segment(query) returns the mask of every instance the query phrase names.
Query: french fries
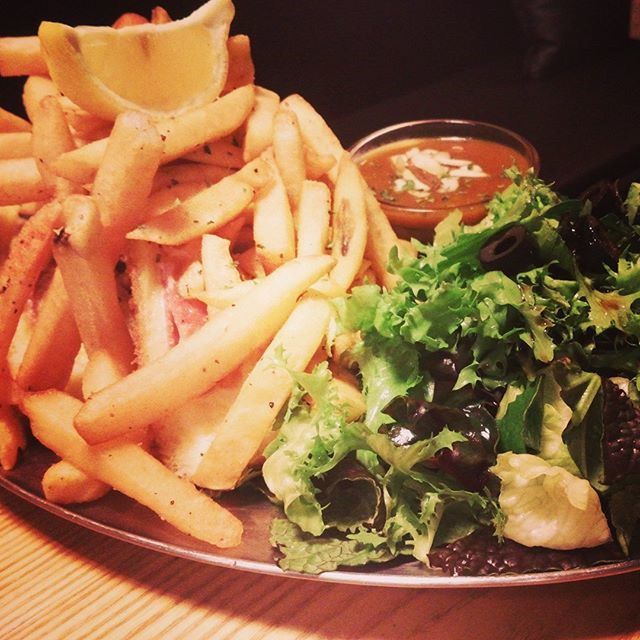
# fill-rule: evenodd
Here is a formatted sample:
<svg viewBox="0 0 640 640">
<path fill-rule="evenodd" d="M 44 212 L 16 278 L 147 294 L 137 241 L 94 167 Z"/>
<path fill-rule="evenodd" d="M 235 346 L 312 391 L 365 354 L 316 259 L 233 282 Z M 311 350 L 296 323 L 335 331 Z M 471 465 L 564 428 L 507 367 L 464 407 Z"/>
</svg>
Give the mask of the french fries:
<svg viewBox="0 0 640 640">
<path fill-rule="evenodd" d="M 156 121 L 154 125 L 165 143 L 160 163 L 168 163 L 196 150 L 208 142 L 222 138 L 234 132 L 243 122 L 253 106 L 254 90 L 252 85 L 245 85 L 202 107 L 188 112 L 180 119 L 172 118 Z M 108 140 L 104 138 L 62 155 L 55 164 L 54 170 L 60 176 L 82 184 L 92 181 L 105 155 Z"/>
<path fill-rule="evenodd" d="M 334 308 L 330 298 L 346 295 L 354 284 L 367 277 L 390 289 L 396 280 L 386 269 L 390 250 L 403 247 L 351 159 L 321 115 L 300 95 L 284 97 L 254 84 L 255 72 L 248 36 L 228 37 L 229 69 L 224 90 L 215 101 L 168 118 L 128 110 L 111 123 L 71 102 L 49 78 L 37 37 L 0 38 L 0 75 L 27 75 L 22 96 L 27 119 L 0 108 L 0 451 L 0 466 L 7 470 L 20 463 L 20 453 L 28 444 L 28 431 L 60 457 L 42 476 L 43 493 L 50 502 L 69 504 L 98 500 L 114 487 L 183 532 L 223 548 L 241 543 L 242 523 L 199 489 L 231 491 L 258 467 L 294 385 L 291 372 L 309 370 L 320 361 L 331 360 L 335 393 L 354 421 L 366 410 L 357 380 L 337 365 L 339 347 L 329 348 Z M 136 13 L 125 13 L 113 24 L 117 28 L 150 22 Z M 172 18 L 159 6 L 151 12 L 151 24 L 170 22 Z"/>
<path fill-rule="evenodd" d="M 194 334 L 179 343 L 166 354 L 155 361 L 135 371 L 89 398 L 74 420 L 78 431 L 86 441 L 95 444 L 123 436 L 138 427 L 143 427 L 164 417 L 191 399 L 203 393 L 239 365 L 243 357 L 266 342 L 284 322 L 294 306 L 297 298 L 333 266 L 333 260 L 326 255 L 289 261 L 254 288 L 253 295 L 241 299 L 237 304 L 214 316 Z"/>
</svg>

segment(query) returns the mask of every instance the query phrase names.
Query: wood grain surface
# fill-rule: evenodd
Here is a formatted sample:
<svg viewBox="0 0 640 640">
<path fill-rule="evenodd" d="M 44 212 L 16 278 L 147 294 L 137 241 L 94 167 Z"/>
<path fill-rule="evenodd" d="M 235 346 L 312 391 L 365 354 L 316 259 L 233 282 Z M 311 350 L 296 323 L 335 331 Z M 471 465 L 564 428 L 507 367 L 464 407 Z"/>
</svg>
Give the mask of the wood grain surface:
<svg viewBox="0 0 640 640">
<path fill-rule="evenodd" d="M 122 638 L 169 639 L 369 639 L 421 638 L 438 640 L 487 639 L 541 640 L 546 639 L 640 639 L 640 572 L 572 584 L 489 589 L 417 589 L 350 586 L 268 576 L 213 567 L 171 557 L 106 537 L 42 511 L 0 488 L 0 636 L 1 640 Z"/>
</svg>

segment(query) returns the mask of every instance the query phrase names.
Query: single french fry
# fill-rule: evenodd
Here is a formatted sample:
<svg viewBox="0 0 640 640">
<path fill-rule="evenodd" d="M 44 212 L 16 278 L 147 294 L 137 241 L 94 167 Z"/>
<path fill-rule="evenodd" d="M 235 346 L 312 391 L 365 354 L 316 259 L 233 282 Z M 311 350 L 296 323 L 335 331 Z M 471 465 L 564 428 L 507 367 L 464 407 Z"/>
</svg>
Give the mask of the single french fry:
<svg viewBox="0 0 640 640">
<path fill-rule="evenodd" d="M 173 344 L 172 335 L 173 331 L 164 290 L 164 285 L 158 268 L 159 248 L 155 244 L 139 241 L 129 241 L 126 248 L 128 273 L 131 283 L 132 331 L 138 366 L 148 364 L 167 352 Z"/>
<path fill-rule="evenodd" d="M 285 185 L 271 154 L 267 155 L 273 165 L 273 179 L 270 185 L 259 192 L 256 196 L 253 212 L 253 232 L 257 256 L 264 266 L 266 273 L 270 272 L 285 262 L 292 259 L 295 254 L 295 231 L 293 217 Z"/>
<path fill-rule="evenodd" d="M 221 310 L 235 305 L 245 296 L 251 293 L 261 280 L 257 279 L 251 279 L 249 280 L 242 280 L 237 283 L 219 287 L 206 289 L 195 296 L 198 299 L 206 304 L 213 311 Z"/>
<path fill-rule="evenodd" d="M 300 371 L 304 370 L 325 337 L 331 314 L 331 306 L 325 298 L 305 296 L 297 305 L 247 378 L 195 473 L 192 480 L 199 486 L 214 489 L 233 489 L 247 466 L 258 451 L 259 447 L 290 394 L 293 387 L 293 380 L 288 370 Z M 286 362 L 286 368 L 276 360 L 281 351 Z"/>
<path fill-rule="evenodd" d="M 325 176 L 337 164 L 335 159 L 332 155 L 326 154 L 322 155 L 305 145 L 304 148 L 304 153 L 306 172 L 307 177 L 312 180 L 318 180 Z"/>
<path fill-rule="evenodd" d="M 204 144 L 231 134 L 242 124 L 250 112 L 254 101 L 254 85 L 245 85 L 208 104 L 185 113 L 179 118 L 167 118 L 155 120 L 154 124 L 164 142 L 164 146 L 161 163 L 167 163 L 196 150 Z M 91 182 L 106 152 L 107 140 L 103 139 L 88 144 L 60 157 L 56 163 L 55 170 L 61 176 L 79 183 Z"/>
<path fill-rule="evenodd" d="M 157 6 L 152 8 L 151 15 L 151 23 L 156 24 L 165 24 L 173 21 L 168 12 L 162 6 Z"/>
<path fill-rule="evenodd" d="M 41 272 L 51 259 L 51 241 L 61 218 L 61 205 L 54 201 L 43 206 L 37 213 L 24 223 L 18 234 L 11 243 L 9 255 L 0 269 L 0 382 L 6 371 L 6 359 L 21 315 L 27 302 L 32 295 Z"/>
<path fill-rule="evenodd" d="M 396 247 L 401 255 L 404 251 L 399 239 L 372 191 L 365 185 L 365 198 L 367 218 L 368 236 L 365 254 L 370 261 L 373 269 L 380 283 L 389 290 L 393 289 L 398 280 L 398 276 L 389 272 L 387 267 L 391 250 Z"/>
<path fill-rule="evenodd" d="M 38 168 L 46 185 L 52 186 L 60 200 L 78 189 L 78 187 L 63 178 L 59 178 L 51 169 L 52 163 L 63 153 L 70 151 L 75 148 L 75 143 L 67 122 L 66 117 L 58 99 L 51 95 L 46 95 L 39 103 L 31 108 L 33 126 L 32 143 L 33 156 L 35 157 Z"/>
<path fill-rule="evenodd" d="M 201 256 L 205 288 L 208 290 L 213 290 L 238 284 L 241 280 L 240 275 L 231 255 L 230 250 L 230 241 L 213 234 L 206 234 L 202 237 Z"/>
<path fill-rule="evenodd" d="M 274 158 L 288 195 L 291 206 L 295 210 L 299 202 L 302 185 L 306 177 L 306 173 L 304 147 L 297 117 L 295 113 L 281 104 L 277 111 L 274 119 L 273 148 Z"/>
<path fill-rule="evenodd" d="M 359 172 L 353 161 L 346 155 L 341 158 L 334 193 L 334 211 L 332 223 L 332 255 L 336 260 L 336 264 L 329 277 L 346 291 L 360 269 L 367 241 L 367 220 L 364 193 L 364 186 Z"/>
<path fill-rule="evenodd" d="M 257 86 L 255 90 L 255 101 L 251 112 L 246 120 L 243 144 L 243 161 L 248 162 L 259 156 L 272 144 L 273 136 L 273 123 L 280 101 L 279 95 L 270 90 Z"/>
<path fill-rule="evenodd" d="M 123 367 L 115 360 L 110 352 L 104 349 L 99 349 L 94 351 L 88 360 L 82 373 L 81 388 L 81 398 L 87 398 L 118 380 L 123 376 Z M 144 440 L 147 432 L 146 428 L 144 429 L 130 430 L 126 435 L 126 439 L 133 442 L 140 442 Z"/>
<path fill-rule="evenodd" d="M 209 165 L 201 163 L 196 163 L 186 162 L 184 163 L 175 163 L 166 165 L 159 168 L 155 177 L 152 188 L 152 193 L 162 190 L 179 186 L 185 183 L 205 183 L 205 186 L 209 186 L 234 173 L 232 169 L 215 165 Z"/>
<path fill-rule="evenodd" d="M 300 201 L 295 218 L 297 242 L 297 256 L 319 255 L 325 253 L 328 244 L 330 220 L 331 192 L 326 184 L 318 181 L 304 180 L 302 187 Z"/>
<path fill-rule="evenodd" d="M 162 518 L 183 532 L 220 547 L 227 547 L 239 544 L 242 533 L 242 525 L 238 519 L 203 493 L 197 490 L 192 483 L 179 478 L 159 461 L 137 444 L 123 443 L 100 447 L 91 447 L 78 435 L 73 426 L 73 420 L 83 403 L 59 391 L 50 390 L 25 397 L 22 408 L 31 421 L 32 432 L 39 441 L 88 475 L 107 484 L 151 509 Z"/>
<path fill-rule="evenodd" d="M 169 186 L 158 189 L 151 193 L 144 207 L 144 219 L 151 219 L 158 216 L 212 185 L 202 181 L 200 182 L 181 182 L 173 186 Z"/>
<path fill-rule="evenodd" d="M 317 285 L 316 289 L 330 295 L 335 295 L 333 289 L 334 285 L 343 293 L 347 291 L 360 271 L 367 242 L 367 221 L 365 199 L 365 188 L 358 169 L 348 155 L 344 155 L 341 160 L 334 190 L 332 225 L 332 255 L 337 262 L 327 279 Z"/>
<path fill-rule="evenodd" d="M 0 266 L 3 263 L 9 251 L 10 244 L 12 239 L 19 231 L 24 222 L 25 218 L 22 212 L 22 208 L 18 205 L 0 206 Z"/>
<path fill-rule="evenodd" d="M 346 408 L 347 413 L 346 417 L 347 421 L 354 421 L 363 416 L 366 410 L 366 406 L 363 394 L 354 382 L 342 378 L 334 375 L 330 384 L 336 395 L 336 402 L 340 405 Z"/>
<path fill-rule="evenodd" d="M 253 84 L 255 76 L 255 69 L 251 53 L 250 41 L 248 36 L 243 34 L 237 34 L 229 37 L 227 41 L 227 48 L 229 56 L 229 62 L 228 73 L 225 85 L 222 92 L 223 95 L 239 87 L 249 84 Z"/>
<path fill-rule="evenodd" d="M 112 24 L 112 28 L 119 29 L 130 26 L 145 24 L 150 22 L 143 16 L 137 13 L 131 12 L 125 12 L 120 15 Z"/>
<path fill-rule="evenodd" d="M 180 245 L 199 237 L 205 233 L 213 232 L 241 214 L 253 200 L 255 191 L 250 185 L 239 180 L 234 176 L 230 176 L 180 203 L 156 217 L 149 220 L 126 235 L 130 239 L 144 240 L 166 245 Z"/>
<path fill-rule="evenodd" d="M 0 132 L 0 159 L 5 159 L 24 158 L 32 156 L 32 136 L 30 132 Z"/>
<path fill-rule="evenodd" d="M 333 260 L 327 256 L 290 260 L 257 285 L 250 296 L 246 296 L 235 305 L 215 315 L 203 326 L 155 361 L 134 371 L 124 378 L 89 398 L 76 418 L 76 425 L 80 434 L 90 443 L 102 442 L 121 435 L 131 429 L 158 421 L 191 399 L 205 392 L 235 368 L 250 353 L 269 340 L 284 322 L 293 308 L 298 297 L 332 267 Z"/>
<path fill-rule="evenodd" d="M 38 169 L 35 159 L 30 157 L 13 159 L 0 160 L 0 206 L 44 201 L 52 197 L 55 188 L 44 181 Z"/>
<path fill-rule="evenodd" d="M 50 388 L 64 389 L 69 379 L 80 345 L 80 336 L 77 329 L 65 287 L 60 272 L 56 270 L 42 300 L 38 306 L 38 311 L 30 340 L 22 360 L 16 379 L 17 384 L 26 391 L 38 391 Z"/>
<path fill-rule="evenodd" d="M 156 126 L 161 135 L 165 137 L 165 146 L 162 159 L 163 163 L 179 158 L 192 151 L 196 150 L 207 142 L 211 143 L 232 134 L 245 120 L 251 111 L 254 101 L 254 85 L 245 85 L 200 108 L 194 109 L 184 114 L 179 118 L 162 119 L 156 122 Z"/>
<path fill-rule="evenodd" d="M 130 239 L 145 240 L 168 245 L 180 245 L 203 235 L 217 230 L 241 214 L 252 201 L 255 193 L 254 187 L 265 184 L 271 177 L 272 173 L 267 164 L 258 159 L 234 174 L 223 179 L 182 202 L 160 215 L 148 220 L 126 235 Z"/>
<path fill-rule="evenodd" d="M 57 98 L 61 97 L 56 86 L 50 78 L 36 75 L 33 75 L 28 77 L 23 86 L 22 100 L 29 120 L 33 123 L 34 113 L 43 98 L 50 96 Z"/>
<path fill-rule="evenodd" d="M 0 132 L 4 133 L 23 132 L 27 132 L 31 131 L 31 124 L 23 118 L 1 107 L 0 108 Z"/>
<path fill-rule="evenodd" d="M 5 77 L 20 76 L 47 75 L 48 69 L 41 52 L 39 40 L 37 36 L 24 36 L 20 37 L 0 37 L 0 75 Z"/>
<path fill-rule="evenodd" d="M 19 415 L 17 411 L 4 399 L 0 398 L 0 467 L 5 470 L 9 470 L 14 467 L 18 459 L 19 452 L 25 449 L 27 445 L 26 434 Z"/>
<path fill-rule="evenodd" d="M 115 371 L 119 372 L 118 378 L 125 375 L 131 370 L 133 359 L 133 346 L 118 298 L 114 270 L 115 261 L 108 248 L 102 242 L 102 230 L 96 205 L 90 196 L 75 195 L 67 198 L 63 204 L 65 222 L 64 231 L 57 237 L 53 251 L 67 291 L 76 324 L 90 360 L 98 352 L 109 354 Z"/>
<path fill-rule="evenodd" d="M 45 472 L 41 482 L 44 495 L 47 500 L 55 504 L 75 504 L 95 501 L 102 497 L 112 489 L 109 485 L 88 475 L 65 460 L 60 460 L 49 467 Z"/>
<path fill-rule="evenodd" d="M 162 139 L 147 115 L 135 112 L 124 112 L 117 117 L 101 164 L 96 174 L 92 189 L 92 193 L 100 215 L 100 222 L 104 232 L 103 241 L 111 244 L 114 255 L 119 252 L 124 242 L 124 234 L 134 228 L 144 220 L 145 208 L 159 164 L 163 148 Z"/>
<path fill-rule="evenodd" d="M 211 143 L 206 143 L 200 148 L 184 156 L 183 159 L 193 162 L 200 162 L 206 164 L 211 164 L 232 169 L 240 169 L 245 164 L 242 155 L 242 149 L 238 146 L 226 140 L 221 140 Z"/>
<path fill-rule="evenodd" d="M 297 94 L 293 94 L 283 100 L 283 104 L 296 114 L 304 142 L 317 156 L 332 156 L 336 163 L 327 174 L 333 183 L 337 179 L 338 169 L 338 164 L 345 152 L 339 140 L 319 113 L 303 98 Z"/>
<path fill-rule="evenodd" d="M 194 261 L 184 270 L 178 279 L 177 283 L 177 291 L 184 299 L 195 299 L 199 293 L 203 292 L 205 288 L 202 263 L 198 261 Z"/>
<path fill-rule="evenodd" d="M 80 139 L 84 140 L 91 141 L 107 136 L 113 126 L 113 122 L 106 120 L 84 110 L 64 96 L 60 96 L 59 101 L 69 125 Z"/>
</svg>

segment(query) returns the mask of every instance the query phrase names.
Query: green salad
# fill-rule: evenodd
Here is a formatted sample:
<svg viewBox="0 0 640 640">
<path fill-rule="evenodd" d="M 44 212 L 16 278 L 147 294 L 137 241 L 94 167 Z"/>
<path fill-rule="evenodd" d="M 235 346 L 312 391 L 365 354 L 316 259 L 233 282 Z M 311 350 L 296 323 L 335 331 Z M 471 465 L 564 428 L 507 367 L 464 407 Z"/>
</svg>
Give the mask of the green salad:
<svg viewBox="0 0 640 640">
<path fill-rule="evenodd" d="M 463 226 L 455 213 L 437 227 L 432 245 L 412 241 L 417 254 L 390 255 L 390 270 L 399 278 L 393 291 L 365 284 L 337 301 L 336 337 L 349 336 L 349 347 L 339 357 L 359 379 L 366 403 L 365 415 L 353 421 L 335 396 L 331 369 L 325 364 L 308 373 L 292 372 L 297 386 L 266 455 L 262 478 L 285 516 L 274 521 L 270 535 L 283 569 L 313 573 L 349 566 L 414 559 L 456 575 L 561 569 L 623 559 L 637 552 L 640 523 L 640 377 L 640 227 L 636 224 L 640 185 L 632 184 L 623 202 L 598 203 L 563 198 L 534 175 L 510 172 L 511 185 L 492 199 L 486 220 L 472 227 Z"/>
</svg>

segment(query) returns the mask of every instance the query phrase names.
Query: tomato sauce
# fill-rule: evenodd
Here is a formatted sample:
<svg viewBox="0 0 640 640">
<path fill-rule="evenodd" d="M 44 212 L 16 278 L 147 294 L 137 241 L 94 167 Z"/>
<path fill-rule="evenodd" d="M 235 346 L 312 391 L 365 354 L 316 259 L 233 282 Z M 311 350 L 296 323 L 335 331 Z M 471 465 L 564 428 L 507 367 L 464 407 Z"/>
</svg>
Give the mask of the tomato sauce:
<svg viewBox="0 0 640 640">
<path fill-rule="evenodd" d="M 365 154 L 359 162 L 361 172 L 392 221 L 410 227 L 433 226 L 455 208 L 462 209 L 464 221 L 469 224 L 477 222 L 485 213 L 484 205 L 496 192 L 506 188 L 511 181 L 503 174 L 507 168 L 516 167 L 522 172 L 531 166 L 525 156 L 508 146 L 492 141 L 470 138 L 443 138 L 408 139 L 384 145 Z"/>
</svg>

